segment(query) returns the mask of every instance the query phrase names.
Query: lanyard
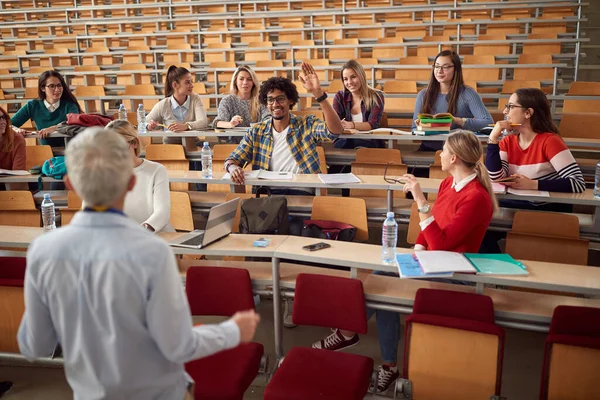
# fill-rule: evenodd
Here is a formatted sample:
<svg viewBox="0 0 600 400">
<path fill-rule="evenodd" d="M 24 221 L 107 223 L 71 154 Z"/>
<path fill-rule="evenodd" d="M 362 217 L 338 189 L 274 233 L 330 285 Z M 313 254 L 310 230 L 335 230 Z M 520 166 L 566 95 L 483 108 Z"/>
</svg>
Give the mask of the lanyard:
<svg viewBox="0 0 600 400">
<path fill-rule="evenodd" d="M 122 211 L 115 208 L 109 207 L 85 207 L 83 211 L 86 212 L 104 212 L 118 214 L 124 216 L 126 216 L 125 215 Z"/>
</svg>

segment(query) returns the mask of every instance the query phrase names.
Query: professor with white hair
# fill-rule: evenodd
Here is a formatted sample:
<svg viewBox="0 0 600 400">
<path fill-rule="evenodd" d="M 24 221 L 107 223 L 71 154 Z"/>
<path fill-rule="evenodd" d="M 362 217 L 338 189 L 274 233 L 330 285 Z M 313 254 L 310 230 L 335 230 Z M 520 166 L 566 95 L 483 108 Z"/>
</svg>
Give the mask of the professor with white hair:
<svg viewBox="0 0 600 400">
<path fill-rule="evenodd" d="M 18 334 L 19 350 L 28 359 L 50 356 L 58 343 L 63 349 L 66 377 L 74 393 L 74 400 L 117 399 L 139 400 L 154 399 L 193 399 L 191 380 L 184 370 L 184 362 L 207 356 L 250 340 L 254 334 L 259 318 L 253 310 L 239 313 L 221 324 L 193 327 L 189 307 L 182 289 L 174 257 L 166 242 L 154 236 L 122 213 L 125 196 L 136 185 L 132 159 L 127 142 L 112 130 L 88 129 L 69 142 L 66 152 L 67 171 L 66 184 L 84 200 L 88 207 L 76 214 L 69 225 L 37 238 L 28 249 L 25 283 L 25 311 Z"/>
</svg>

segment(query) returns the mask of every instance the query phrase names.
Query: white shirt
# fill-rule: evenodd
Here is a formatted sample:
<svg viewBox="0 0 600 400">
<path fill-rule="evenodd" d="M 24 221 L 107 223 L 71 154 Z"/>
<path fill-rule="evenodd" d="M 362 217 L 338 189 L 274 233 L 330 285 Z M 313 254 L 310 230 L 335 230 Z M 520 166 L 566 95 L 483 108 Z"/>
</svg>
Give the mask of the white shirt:
<svg viewBox="0 0 600 400">
<path fill-rule="evenodd" d="M 291 172 L 295 174 L 299 173 L 300 169 L 290 150 L 289 145 L 286 138 L 289 131 L 289 125 L 281 132 L 277 132 L 273 126 L 272 130 L 273 138 L 273 148 L 270 163 L 270 170 L 272 171 Z"/>
<path fill-rule="evenodd" d="M 192 321 L 173 253 L 165 241 L 146 231 L 135 222 L 122 215 L 106 212 L 100 213 L 83 211 L 76 214 L 70 224 L 35 239 L 28 249 L 25 282 L 25 311 L 18 334 L 19 350 L 28 359 L 51 356 L 57 342 L 63 347 L 65 374 L 77 400 L 121 399 L 136 400 L 170 400 L 184 398 L 188 378 L 184 371 L 185 362 L 237 346 L 240 340 L 240 333 L 236 324 L 230 320 L 218 325 L 192 326 Z"/>
<path fill-rule="evenodd" d="M 179 122 L 184 122 L 186 118 L 187 113 L 190 106 L 190 98 L 188 95 L 184 104 L 180 105 L 174 97 L 175 96 L 171 96 L 170 99 L 171 109 L 173 114 L 178 121 Z"/>
<path fill-rule="evenodd" d="M 45 98 L 44 100 L 44 104 L 47 109 L 51 112 L 55 111 L 60 105 L 60 99 L 55 103 L 53 104 L 49 103 Z"/>
<path fill-rule="evenodd" d="M 458 193 L 469 183 L 477 177 L 477 173 L 473 173 L 465 178 L 458 182 L 454 180 L 451 186 Z M 419 223 L 422 231 L 434 221 L 434 217 L 433 215 L 425 220 Z M 425 248 L 421 245 L 415 245 L 415 250 L 422 250 Z M 416 247 L 419 246 L 419 248 Z"/>
<path fill-rule="evenodd" d="M 125 199 L 124 212 L 132 219 L 140 224 L 146 223 L 153 227 L 156 232 L 175 232 L 170 222 L 170 192 L 168 175 L 165 167 L 158 163 L 144 159 L 141 165 L 134 168 L 134 173 L 136 177 L 136 183 L 132 191 L 129 191 Z"/>
<path fill-rule="evenodd" d="M 352 120 L 352 122 L 364 122 L 362 113 L 357 113 L 359 114 L 351 114 Z"/>
</svg>

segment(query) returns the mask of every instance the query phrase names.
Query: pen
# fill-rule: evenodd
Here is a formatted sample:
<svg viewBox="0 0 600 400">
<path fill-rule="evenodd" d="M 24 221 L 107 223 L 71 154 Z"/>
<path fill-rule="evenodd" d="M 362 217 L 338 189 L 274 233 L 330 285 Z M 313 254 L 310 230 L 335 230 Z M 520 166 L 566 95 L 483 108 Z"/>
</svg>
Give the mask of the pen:
<svg viewBox="0 0 600 400">
<path fill-rule="evenodd" d="M 510 126 L 520 126 L 523 124 L 510 124 Z M 495 126 L 495 124 L 490 124 L 487 126 L 491 127 Z"/>
</svg>

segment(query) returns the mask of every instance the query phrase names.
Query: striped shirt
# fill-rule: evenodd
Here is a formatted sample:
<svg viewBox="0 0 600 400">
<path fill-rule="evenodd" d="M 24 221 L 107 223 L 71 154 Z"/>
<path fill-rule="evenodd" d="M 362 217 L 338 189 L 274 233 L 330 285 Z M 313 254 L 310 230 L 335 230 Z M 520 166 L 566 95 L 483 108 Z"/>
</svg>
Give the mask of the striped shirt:
<svg viewBox="0 0 600 400">
<path fill-rule="evenodd" d="M 317 149 L 317 144 L 323 141 L 329 141 L 334 139 L 338 136 L 328 130 L 325 122 L 312 115 L 303 116 L 297 116 L 290 114 L 289 130 L 286 139 L 292 155 L 298 165 L 301 174 L 314 174 L 320 172 L 320 164 Z M 248 131 L 238 146 L 228 158 L 241 166 L 251 163 L 253 170 L 269 170 L 273 149 L 272 118 L 268 118 L 254 126 Z"/>
<path fill-rule="evenodd" d="M 511 135 L 502 139 L 499 144 L 488 144 L 485 164 L 490 173 L 490 177 L 494 180 L 514 174 L 520 174 L 537 181 L 539 190 L 559 192 L 572 192 L 577 193 L 585 191 L 585 184 L 582 173 L 573 156 L 559 135 L 550 133 L 542 133 L 536 135 L 534 139 L 526 149 L 520 148 L 518 135 Z"/>
</svg>

